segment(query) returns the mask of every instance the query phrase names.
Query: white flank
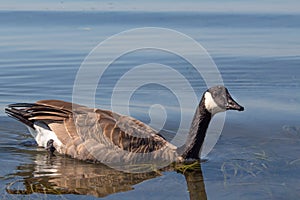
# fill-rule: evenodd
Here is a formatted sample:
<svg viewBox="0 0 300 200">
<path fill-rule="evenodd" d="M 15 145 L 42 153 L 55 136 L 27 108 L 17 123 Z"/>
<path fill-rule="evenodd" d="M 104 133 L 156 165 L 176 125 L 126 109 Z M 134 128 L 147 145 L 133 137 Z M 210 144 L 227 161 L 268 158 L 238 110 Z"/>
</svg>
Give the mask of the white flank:
<svg viewBox="0 0 300 200">
<path fill-rule="evenodd" d="M 31 134 L 34 138 L 39 146 L 47 148 L 47 142 L 51 139 L 55 140 L 54 141 L 54 146 L 59 150 L 62 145 L 61 141 L 58 139 L 56 135 L 53 131 L 49 130 L 49 128 L 42 124 L 35 123 L 34 126 L 35 130 L 29 127 L 28 128 Z"/>
<path fill-rule="evenodd" d="M 205 106 L 208 111 L 213 115 L 219 112 L 223 112 L 226 111 L 226 110 L 218 106 L 215 102 L 210 92 L 206 92 L 205 95 Z"/>
</svg>

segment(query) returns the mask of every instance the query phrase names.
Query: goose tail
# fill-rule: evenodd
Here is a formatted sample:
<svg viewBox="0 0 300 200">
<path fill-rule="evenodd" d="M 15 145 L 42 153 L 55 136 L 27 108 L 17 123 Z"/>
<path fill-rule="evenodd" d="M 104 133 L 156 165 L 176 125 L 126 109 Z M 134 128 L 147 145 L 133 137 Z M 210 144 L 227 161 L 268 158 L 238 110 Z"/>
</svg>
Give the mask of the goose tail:
<svg viewBox="0 0 300 200">
<path fill-rule="evenodd" d="M 30 116 L 26 110 L 27 109 L 32 107 L 36 104 L 24 103 L 15 103 L 17 104 L 12 104 L 8 105 L 5 109 L 5 112 L 8 116 L 13 118 L 19 121 L 33 129 L 35 129 L 34 126 L 34 124 L 32 120 L 30 120 Z"/>
</svg>

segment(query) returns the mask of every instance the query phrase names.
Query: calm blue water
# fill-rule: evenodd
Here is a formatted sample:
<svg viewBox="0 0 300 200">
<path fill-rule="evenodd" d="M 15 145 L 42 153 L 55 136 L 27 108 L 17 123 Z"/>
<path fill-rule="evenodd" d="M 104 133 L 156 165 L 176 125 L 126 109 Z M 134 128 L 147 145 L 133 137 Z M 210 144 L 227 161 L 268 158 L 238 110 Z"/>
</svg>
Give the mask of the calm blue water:
<svg viewBox="0 0 300 200">
<path fill-rule="evenodd" d="M 208 161 L 201 165 L 202 173 L 198 181 L 191 183 L 200 186 L 192 191 L 212 199 L 299 199 L 300 171 L 300 76 L 300 37 L 300 15 L 296 13 L 235 13 L 223 12 L 151 11 L 145 12 L 133 11 L 0 11 L 0 132 L 1 136 L 0 147 L 0 198 L 5 199 L 57 199 L 93 199 L 100 196 L 106 199 L 191 199 L 187 182 L 189 178 L 172 170 L 157 174 L 130 175 L 108 169 L 104 166 L 100 166 L 84 163 L 60 156 L 52 162 L 46 159 L 46 153 L 32 145 L 32 140 L 24 126 L 6 116 L 3 110 L 5 105 L 16 102 L 33 102 L 40 99 L 59 99 L 71 101 L 74 81 L 79 67 L 87 55 L 98 43 L 119 32 L 134 28 L 147 27 L 160 27 L 174 29 L 190 36 L 206 48 L 216 64 L 226 85 L 234 96 L 246 109 L 244 113 L 229 112 L 226 116 L 226 122 L 220 139 L 208 157 Z M 202 80 L 194 76 L 188 64 L 181 58 L 159 51 L 145 50 L 126 55 L 117 60 L 104 79 L 104 86 L 96 91 L 97 105 L 109 108 L 111 89 L 122 74 L 132 66 L 154 62 L 183 69 L 182 74 L 187 75 L 199 94 L 207 88 Z M 133 95 L 130 110 L 133 116 L 147 123 L 149 122 L 148 110 L 150 105 L 159 104 L 167 106 L 168 118 L 165 128 L 169 130 L 177 130 L 179 118 L 177 111 L 178 103 L 170 91 L 156 85 L 147 85 L 142 87 Z M 26 184 L 30 192 L 30 186 L 37 188 L 33 194 L 23 195 L 8 194 L 7 187 L 24 189 Z M 182 87 L 174 79 L 169 82 L 176 87 Z M 157 76 L 163 79 L 164 75 L 158 72 Z M 144 38 L 136 37 L 136 43 Z M 52 194 L 44 188 L 52 188 Z"/>
</svg>

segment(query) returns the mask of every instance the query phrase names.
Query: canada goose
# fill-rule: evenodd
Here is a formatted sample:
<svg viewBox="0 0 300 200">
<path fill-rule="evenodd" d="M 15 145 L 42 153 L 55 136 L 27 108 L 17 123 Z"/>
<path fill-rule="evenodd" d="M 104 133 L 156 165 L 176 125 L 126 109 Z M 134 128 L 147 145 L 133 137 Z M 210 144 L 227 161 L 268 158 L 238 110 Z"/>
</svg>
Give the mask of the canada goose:
<svg viewBox="0 0 300 200">
<path fill-rule="evenodd" d="M 199 159 L 199 153 L 204 140 L 209 123 L 211 119 L 216 113 L 228 110 L 235 110 L 242 111 L 245 109 L 234 101 L 227 89 L 223 86 L 215 86 L 205 91 L 197 108 L 192 122 L 187 141 L 182 147 L 178 148 L 167 141 L 152 128 L 138 120 L 128 116 L 124 116 L 107 110 L 95 109 L 58 100 L 41 100 L 34 103 L 18 103 L 9 105 L 5 110 L 8 115 L 20 121 L 26 125 L 40 147 L 45 147 L 52 155 L 55 150 L 62 154 L 66 154 L 78 159 L 105 162 L 121 162 L 128 161 L 136 155 L 142 155 L 151 154 L 152 158 L 157 159 L 180 161 L 191 159 Z"/>
</svg>

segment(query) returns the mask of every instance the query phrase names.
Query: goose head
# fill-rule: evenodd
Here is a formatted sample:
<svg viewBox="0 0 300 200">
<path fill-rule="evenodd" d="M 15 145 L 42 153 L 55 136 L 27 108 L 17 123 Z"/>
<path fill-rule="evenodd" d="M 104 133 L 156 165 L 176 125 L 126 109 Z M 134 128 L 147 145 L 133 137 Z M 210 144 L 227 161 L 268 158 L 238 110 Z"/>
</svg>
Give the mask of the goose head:
<svg viewBox="0 0 300 200">
<path fill-rule="evenodd" d="M 209 88 L 204 94 L 204 102 L 206 110 L 209 112 L 213 115 L 219 112 L 223 112 L 227 110 L 232 110 L 243 111 L 244 109 L 244 107 L 240 105 L 232 98 L 227 89 L 223 86 L 216 86 Z"/>
</svg>

